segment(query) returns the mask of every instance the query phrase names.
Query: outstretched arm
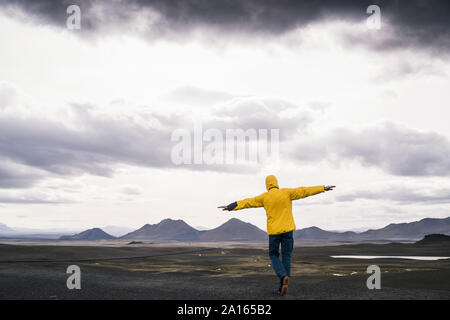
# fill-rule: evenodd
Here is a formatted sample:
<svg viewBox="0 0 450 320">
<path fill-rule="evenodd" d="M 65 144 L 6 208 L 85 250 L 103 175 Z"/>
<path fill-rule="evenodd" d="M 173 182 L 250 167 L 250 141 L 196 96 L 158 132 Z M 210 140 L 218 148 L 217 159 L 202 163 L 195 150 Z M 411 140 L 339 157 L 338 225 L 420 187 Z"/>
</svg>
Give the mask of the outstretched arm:
<svg viewBox="0 0 450 320">
<path fill-rule="evenodd" d="M 289 191 L 291 200 L 296 200 L 320 193 L 326 191 L 331 191 L 336 186 L 326 186 L 320 185 L 322 186 L 307 187 L 303 187 L 288 189 Z"/>
<path fill-rule="evenodd" d="M 263 198 L 264 200 L 264 194 L 262 194 L 258 196 L 253 198 L 248 198 L 238 201 L 232 203 L 226 206 L 221 206 L 217 207 L 224 210 L 224 211 L 229 210 L 227 211 L 238 210 L 248 208 L 264 207 Z"/>
</svg>

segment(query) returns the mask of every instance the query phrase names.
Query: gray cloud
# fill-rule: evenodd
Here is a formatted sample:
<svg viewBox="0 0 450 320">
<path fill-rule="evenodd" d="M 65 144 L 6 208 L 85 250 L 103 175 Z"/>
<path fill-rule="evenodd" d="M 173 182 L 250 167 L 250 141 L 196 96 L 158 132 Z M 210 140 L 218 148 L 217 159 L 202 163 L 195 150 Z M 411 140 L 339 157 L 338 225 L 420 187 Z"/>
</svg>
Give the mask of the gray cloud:
<svg viewBox="0 0 450 320">
<path fill-rule="evenodd" d="M 48 177 L 69 176 L 78 176 L 85 173 L 102 176 L 111 176 L 117 166 L 122 164 L 156 168 L 182 168 L 190 170 L 203 170 L 237 172 L 245 172 L 250 169 L 248 165 L 209 165 L 205 164 L 176 166 L 171 159 L 172 148 L 179 142 L 171 141 L 171 136 L 175 129 L 184 129 L 191 133 L 194 129 L 194 122 L 191 115 L 182 114 L 162 115 L 158 113 L 142 111 L 129 114 L 113 116 L 97 112 L 97 108 L 87 105 L 73 105 L 70 111 L 72 115 L 60 120 L 11 112 L 11 108 L 0 114 L 0 159 L 5 159 L 0 166 L 0 188 L 26 188 Z M 283 112 L 300 108 L 281 100 L 245 99 L 242 104 L 238 101 L 223 108 L 214 109 L 206 120 L 202 121 L 203 129 L 214 128 L 221 130 L 236 128 L 247 129 L 260 129 L 283 128 Z M 288 131 L 296 129 L 304 118 L 302 112 L 296 111 L 296 116 L 291 115 L 285 125 Z M 247 109 L 247 113 L 237 112 L 240 107 Z"/>
<path fill-rule="evenodd" d="M 62 201 L 64 202 L 58 201 L 47 200 L 41 199 L 32 198 L 26 199 L 28 198 L 21 199 L 23 198 L 9 197 L 1 197 L 0 195 L 0 203 L 5 204 L 54 204 L 67 203 L 67 201 Z"/>
<path fill-rule="evenodd" d="M 349 46 L 354 47 L 358 45 L 363 45 L 378 51 L 389 50 L 393 50 L 401 48 L 425 48 L 429 49 L 436 54 L 446 54 L 450 45 L 450 2 L 443 0 L 434 0 L 430 1 L 418 0 L 409 1 L 401 0 L 395 1 L 378 1 L 374 3 L 379 5 L 382 11 L 382 20 L 385 24 L 379 32 L 371 32 L 365 33 L 349 32 L 343 35 L 342 40 Z"/>
<path fill-rule="evenodd" d="M 407 61 L 403 56 L 402 59 L 386 67 L 382 67 L 377 75 L 373 77 L 372 82 L 379 84 L 385 84 L 392 81 L 401 80 L 406 78 L 412 76 L 420 77 L 433 75 L 434 76 L 446 76 L 445 72 L 442 67 L 437 65 L 436 61 L 418 62 Z"/>
<path fill-rule="evenodd" d="M 30 116 L 32 113 L 11 112 L 11 108 L 6 108 L 0 114 L 0 188 L 26 188 L 46 178 L 62 176 L 77 176 L 86 173 L 94 175 L 113 176 L 116 167 L 122 164 L 155 168 L 181 168 L 191 170 L 205 170 L 227 172 L 246 172 L 257 170 L 257 166 L 227 165 L 174 165 L 171 160 L 171 151 L 176 142 L 170 140 L 175 129 L 182 128 L 192 133 L 194 126 L 193 115 L 180 114 L 164 115 L 154 112 L 142 111 L 114 116 L 98 112 L 97 108 L 87 105 L 72 105 L 71 115 L 61 120 L 53 120 L 49 117 Z M 204 130 L 211 128 L 219 129 L 224 133 L 226 129 L 280 129 L 281 155 L 286 155 L 295 161 L 319 161 L 323 159 L 342 161 L 355 160 L 366 166 L 378 167 L 388 173 L 401 176 L 448 176 L 450 172 L 450 143 L 447 137 L 431 132 L 423 132 L 392 123 L 370 126 L 358 131 L 341 128 L 335 129 L 321 137 L 312 136 L 308 132 L 309 127 L 315 120 L 317 113 L 280 99 L 238 98 L 212 109 L 202 123 Z M 14 96 L 13 100 L 20 102 L 20 97 Z"/>
<path fill-rule="evenodd" d="M 68 203 L 73 202 L 70 200 L 57 197 L 51 197 L 45 193 L 39 192 L 38 193 L 29 191 L 17 193 L 0 193 L 0 204 L 57 204 Z"/>
<path fill-rule="evenodd" d="M 430 132 L 422 132 L 397 125 L 393 123 L 386 123 L 383 127 L 366 129 L 358 133 L 343 129 L 336 130 L 334 134 L 333 143 L 335 153 L 342 157 L 347 158 L 359 159 L 363 164 L 378 166 L 389 173 L 406 176 L 425 176 L 429 175 L 438 176 L 450 174 L 450 141 L 444 136 Z"/>
<path fill-rule="evenodd" d="M 267 98 L 262 99 L 254 98 L 243 98 L 234 100 L 227 104 L 220 105 L 213 110 L 214 120 L 209 121 L 210 126 L 224 130 L 229 128 L 254 129 L 262 128 L 267 129 L 280 129 L 280 139 L 285 140 L 290 139 L 294 134 L 305 131 L 314 120 L 314 114 L 308 108 L 304 108 L 283 99 Z"/>
<path fill-rule="evenodd" d="M 0 158 L 0 188 L 23 188 L 32 186 L 36 181 L 43 178 L 44 175 L 36 170 L 25 166 L 18 166 L 13 164 L 5 158 Z"/>
<path fill-rule="evenodd" d="M 78 130 L 54 121 L 33 118 L 7 117 L 0 117 L 0 155 L 13 161 L 27 166 L 41 169 L 54 174 L 63 175 L 79 175 L 86 172 L 94 175 L 110 176 L 113 171 L 110 165 L 118 162 L 148 166 L 164 166 L 169 148 L 168 144 L 170 133 L 169 128 L 159 128 L 143 127 L 131 119 L 124 120 L 96 117 L 86 112 L 83 117 L 78 116 L 75 120 L 81 125 Z M 159 121 L 157 116 L 149 115 L 147 121 Z"/>
<path fill-rule="evenodd" d="M 388 121 L 382 125 L 369 127 L 359 131 L 354 131 L 343 128 L 334 129 L 330 134 L 324 137 L 303 140 L 299 140 L 293 145 L 289 145 L 292 157 L 299 161 L 316 161 L 322 159 L 337 159 L 341 161 L 355 160 L 364 165 L 377 167 L 393 175 L 406 176 L 446 176 L 450 174 L 450 142 L 448 138 L 433 132 L 424 132 L 408 128 Z"/>
<path fill-rule="evenodd" d="M 121 188 L 120 192 L 126 195 L 130 195 L 134 196 L 142 194 L 143 192 L 142 188 L 136 185 L 126 185 Z"/>
<path fill-rule="evenodd" d="M 328 0 L 314 1 L 274 0 L 243 0 L 220 1 L 198 0 L 176 0 L 172 1 L 158 0 L 146 0 L 116 1 L 96 0 L 92 1 L 84 0 L 74 1 L 62 0 L 58 1 L 46 0 L 7 0 L 2 4 L 9 7 L 19 7 L 25 10 L 29 15 L 34 16 L 42 23 L 48 23 L 64 27 L 67 16 L 65 9 L 71 4 L 78 4 L 85 16 L 83 21 L 88 29 L 101 29 L 101 23 L 112 23 L 121 24 L 128 23 L 138 15 L 146 10 L 154 12 L 162 18 L 149 22 L 158 24 L 151 27 L 173 29 L 177 31 L 185 31 L 200 26 L 216 27 L 226 31 L 258 33 L 280 33 L 311 22 L 321 17 L 327 12 L 353 15 L 360 11 L 363 17 L 370 1 L 363 1 L 357 4 L 348 0 L 342 1 L 338 4 L 334 1 Z"/>
<path fill-rule="evenodd" d="M 399 185 L 397 186 L 385 186 L 377 190 L 360 190 L 355 192 L 342 195 L 335 198 L 339 201 L 354 201 L 359 199 L 380 200 L 387 200 L 395 202 L 399 204 L 415 204 L 419 203 L 426 204 L 445 204 L 450 203 L 450 188 L 421 188 L 419 185 L 414 188 Z"/>
<path fill-rule="evenodd" d="M 113 29 L 145 30 L 146 35 L 170 36 L 175 34 L 184 35 L 198 28 L 219 31 L 222 35 L 227 33 L 256 36 L 276 36 L 302 26 L 328 19 L 336 19 L 354 22 L 367 20 L 366 8 L 370 5 L 375 4 L 381 7 L 383 20 L 389 24 L 392 37 L 381 36 L 383 32 L 368 34 L 346 33 L 342 40 L 352 45 L 362 44 L 376 50 L 389 50 L 398 48 L 421 47 L 441 50 L 450 48 L 450 3 L 446 0 L 398 0 L 394 1 L 382 0 L 337 1 L 331 0 L 302 1 L 296 0 L 241 0 L 221 1 L 199 0 L 149 0 L 115 1 L 97 0 L 93 1 L 81 0 L 76 1 L 26 0 L 7 0 L 2 3 L 8 8 L 20 7 L 39 22 L 65 27 L 66 15 L 65 10 L 69 4 L 79 4 L 83 13 L 83 25 L 82 32 Z M 133 25 L 138 20 L 140 27 Z"/>
</svg>

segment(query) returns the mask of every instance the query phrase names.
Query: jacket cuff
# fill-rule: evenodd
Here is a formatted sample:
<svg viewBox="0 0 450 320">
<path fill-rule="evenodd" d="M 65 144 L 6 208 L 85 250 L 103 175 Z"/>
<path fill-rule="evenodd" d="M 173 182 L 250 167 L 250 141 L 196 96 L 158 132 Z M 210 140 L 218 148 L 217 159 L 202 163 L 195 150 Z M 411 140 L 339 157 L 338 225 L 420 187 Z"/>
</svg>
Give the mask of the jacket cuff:
<svg viewBox="0 0 450 320">
<path fill-rule="evenodd" d="M 237 202 L 232 202 L 234 203 L 229 204 L 226 209 L 229 211 L 230 211 L 234 210 L 237 206 Z"/>
</svg>

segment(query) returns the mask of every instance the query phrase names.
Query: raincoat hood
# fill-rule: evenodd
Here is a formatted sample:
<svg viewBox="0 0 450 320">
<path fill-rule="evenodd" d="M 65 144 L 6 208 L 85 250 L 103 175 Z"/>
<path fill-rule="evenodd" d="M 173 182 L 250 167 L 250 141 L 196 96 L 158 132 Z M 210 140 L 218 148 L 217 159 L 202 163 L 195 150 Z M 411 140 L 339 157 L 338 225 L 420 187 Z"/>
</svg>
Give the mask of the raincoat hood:
<svg viewBox="0 0 450 320">
<path fill-rule="evenodd" d="M 269 175 L 268 177 L 267 175 L 265 182 L 267 191 L 268 191 L 272 188 L 277 187 L 275 188 L 279 188 L 278 182 L 276 177 L 273 175 Z"/>
</svg>

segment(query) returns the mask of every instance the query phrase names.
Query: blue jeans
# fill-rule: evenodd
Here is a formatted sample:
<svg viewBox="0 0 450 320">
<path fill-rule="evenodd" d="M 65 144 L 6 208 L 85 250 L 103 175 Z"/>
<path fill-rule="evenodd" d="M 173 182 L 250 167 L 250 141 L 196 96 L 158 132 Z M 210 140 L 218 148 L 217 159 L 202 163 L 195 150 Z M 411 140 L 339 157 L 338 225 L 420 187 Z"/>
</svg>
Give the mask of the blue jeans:
<svg viewBox="0 0 450 320">
<path fill-rule="evenodd" d="M 280 279 L 280 284 L 284 276 L 290 276 L 291 262 L 291 256 L 293 249 L 294 240 L 293 239 L 293 231 L 291 231 L 286 233 L 274 235 L 269 235 L 269 258 L 270 256 L 272 266 L 275 272 Z M 279 249 L 281 243 L 281 251 L 282 259 L 280 262 L 279 255 Z"/>
</svg>

